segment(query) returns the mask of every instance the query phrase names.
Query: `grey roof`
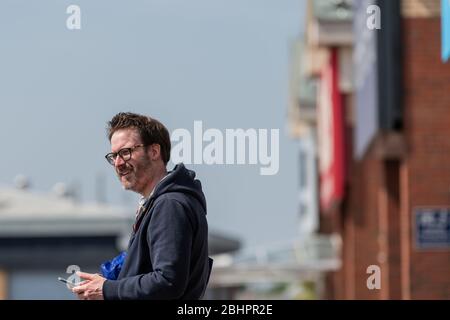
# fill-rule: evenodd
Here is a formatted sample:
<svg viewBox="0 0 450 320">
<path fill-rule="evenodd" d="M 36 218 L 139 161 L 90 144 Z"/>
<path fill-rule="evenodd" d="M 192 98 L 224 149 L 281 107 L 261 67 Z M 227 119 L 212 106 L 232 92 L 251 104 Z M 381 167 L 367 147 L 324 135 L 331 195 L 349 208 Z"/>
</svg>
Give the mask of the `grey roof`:
<svg viewBox="0 0 450 320">
<path fill-rule="evenodd" d="M 225 235 L 217 231 L 209 232 L 208 242 L 210 254 L 217 254 L 228 253 L 236 251 L 241 248 L 241 241 L 236 238 Z"/>
<path fill-rule="evenodd" d="M 22 235 L 33 236 L 64 235 L 106 235 L 128 233 L 133 217 L 132 213 L 123 208 L 102 204 L 81 204 L 69 198 L 60 197 L 52 194 L 42 194 L 25 190 L 9 188 L 0 188 L 0 236 L 18 236 Z"/>
<path fill-rule="evenodd" d="M 7 188 L 0 188 L 0 219 L 15 218 L 13 219 L 28 218 L 38 216 L 42 218 L 62 219 L 74 217 L 93 217 L 112 218 L 123 217 L 125 213 L 124 209 L 113 206 L 102 204 L 82 204 L 78 203 L 72 199 L 51 194 L 42 194 L 26 190 Z"/>
</svg>

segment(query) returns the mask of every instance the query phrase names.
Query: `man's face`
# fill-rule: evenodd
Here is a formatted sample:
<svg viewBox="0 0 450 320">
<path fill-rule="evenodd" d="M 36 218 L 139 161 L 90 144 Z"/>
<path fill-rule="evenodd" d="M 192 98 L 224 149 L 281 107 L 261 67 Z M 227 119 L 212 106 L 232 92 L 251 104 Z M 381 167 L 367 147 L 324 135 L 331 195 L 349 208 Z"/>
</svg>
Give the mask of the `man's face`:
<svg viewBox="0 0 450 320">
<path fill-rule="evenodd" d="M 150 159 L 146 152 L 146 148 L 142 147 L 139 147 L 132 150 L 131 157 L 129 160 L 125 161 L 119 156 L 117 156 L 114 165 L 116 173 L 124 189 L 134 191 L 138 193 L 143 194 L 146 187 L 149 182 L 149 178 L 151 178 L 152 164 Z M 124 148 L 131 148 L 142 143 L 140 136 L 137 130 L 133 128 L 129 129 L 121 129 L 115 132 L 111 138 L 111 152 L 117 152 Z"/>
</svg>

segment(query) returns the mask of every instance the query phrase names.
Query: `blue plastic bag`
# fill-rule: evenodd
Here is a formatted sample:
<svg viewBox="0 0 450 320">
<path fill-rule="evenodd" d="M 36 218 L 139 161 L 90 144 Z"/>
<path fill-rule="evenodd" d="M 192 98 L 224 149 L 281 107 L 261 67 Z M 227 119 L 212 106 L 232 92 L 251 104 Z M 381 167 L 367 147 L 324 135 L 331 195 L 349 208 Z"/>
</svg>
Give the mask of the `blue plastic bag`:
<svg viewBox="0 0 450 320">
<path fill-rule="evenodd" d="M 126 251 L 124 251 L 114 258 L 112 260 L 104 262 L 101 266 L 101 272 L 104 277 L 109 280 L 116 280 L 122 268 L 122 266 L 125 260 L 126 255 Z"/>
</svg>

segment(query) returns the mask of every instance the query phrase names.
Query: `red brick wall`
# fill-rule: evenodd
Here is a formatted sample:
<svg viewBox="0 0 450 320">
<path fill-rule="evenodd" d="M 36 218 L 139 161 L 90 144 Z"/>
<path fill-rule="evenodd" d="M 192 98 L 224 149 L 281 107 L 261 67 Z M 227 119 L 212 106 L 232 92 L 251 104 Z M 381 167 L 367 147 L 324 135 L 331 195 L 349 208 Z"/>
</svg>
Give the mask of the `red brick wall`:
<svg viewBox="0 0 450 320">
<path fill-rule="evenodd" d="M 353 207 L 351 213 L 354 222 L 353 229 L 354 241 L 353 246 L 354 250 L 353 254 L 354 260 L 354 286 L 353 290 L 355 299 L 380 299 L 380 294 L 379 290 L 369 290 L 367 287 L 367 279 L 369 276 L 366 272 L 369 265 L 380 265 L 379 256 L 380 245 L 379 240 L 378 192 L 382 182 L 382 170 L 380 162 L 373 158 L 367 158 L 355 167 L 355 183 L 352 191 L 354 199 L 358 204 Z M 348 245 L 353 245 L 349 242 Z"/>
<path fill-rule="evenodd" d="M 407 18 L 403 20 L 404 55 L 404 97 L 405 119 L 405 136 L 407 140 L 409 151 L 406 161 L 408 176 L 410 226 L 414 225 L 412 210 L 415 206 L 450 206 L 450 63 L 445 64 L 441 62 L 440 54 L 441 48 L 440 18 Z M 450 299 L 450 251 L 430 251 L 420 252 L 415 249 L 413 243 L 410 249 L 410 287 L 412 299 Z"/>
<path fill-rule="evenodd" d="M 380 299 L 381 295 L 380 290 L 368 290 L 367 285 L 367 280 L 370 275 L 365 272 L 370 265 L 378 265 L 383 268 L 379 261 L 380 243 L 379 233 L 378 196 L 383 180 L 383 169 L 382 162 L 369 154 L 363 161 L 356 163 L 352 161 L 347 161 L 347 184 L 346 197 L 338 211 L 321 219 L 322 231 L 339 232 L 343 240 L 343 247 L 342 258 L 343 266 L 340 271 L 328 277 L 328 298 L 343 299 Z M 353 135 L 351 126 L 347 126 L 346 133 L 347 159 L 353 159 L 352 143 Z"/>
<path fill-rule="evenodd" d="M 343 269 L 330 276 L 331 297 L 341 299 L 450 299 L 450 250 L 432 251 L 417 251 L 414 245 L 413 232 L 413 208 L 417 206 L 450 206 L 450 63 L 443 64 L 440 57 L 441 45 L 440 18 L 429 18 L 408 17 L 403 19 L 403 87 L 404 127 L 403 132 L 408 150 L 404 158 L 396 160 L 380 159 L 377 155 L 373 143 L 364 159 L 356 163 L 350 161 L 348 171 L 348 187 L 345 200 L 337 212 L 338 218 L 323 218 L 321 222 L 327 225 L 328 232 L 341 232 L 343 239 Z M 382 290 L 369 290 L 366 285 L 367 277 L 366 268 L 373 264 L 380 266 L 382 274 Z M 347 136 L 347 143 L 350 147 L 347 153 L 350 160 L 352 133 L 348 129 Z"/>
</svg>

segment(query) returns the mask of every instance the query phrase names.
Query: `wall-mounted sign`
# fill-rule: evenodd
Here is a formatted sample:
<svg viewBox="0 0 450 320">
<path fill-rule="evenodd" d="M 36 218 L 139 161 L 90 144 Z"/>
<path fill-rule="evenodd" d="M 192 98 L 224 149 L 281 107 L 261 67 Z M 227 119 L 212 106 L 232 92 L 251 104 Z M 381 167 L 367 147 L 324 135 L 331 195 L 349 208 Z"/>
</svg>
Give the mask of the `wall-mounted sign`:
<svg viewBox="0 0 450 320">
<path fill-rule="evenodd" d="M 362 158 L 378 129 L 378 104 L 378 72 L 377 31 L 367 28 L 367 8 L 376 3 L 374 0 L 362 0 L 355 2 L 355 12 L 354 27 L 355 43 L 354 56 L 355 90 L 355 112 L 356 116 L 355 131 L 355 143 L 354 152 L 357 159 Z"/>
<path fill-rule="evenodd" d="M 359 160 L 363 158 L 371 143 L 379 132 L 401 130 L 403 123 L 402 94 L 402 47 L 401 24 L 401 1 L 383 0 L 360 0 L 355 2 L 354 36 L 355 41 L 354 60 L 355 84 L 355 113 L 356 117 L 354 137 L 354 156 Z M 381 10 L 381 19 L 380 30 L 367 27 L 367 8 L 376 4 Z"/>
<path fill-rule="evenodd" d="M 416 247 L 419 249 L 437 249 L 446 248 L 450 249 L 450 208 L 414 208 L 415 220 L 415 237 Z"/>
</svg>

